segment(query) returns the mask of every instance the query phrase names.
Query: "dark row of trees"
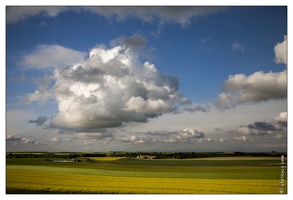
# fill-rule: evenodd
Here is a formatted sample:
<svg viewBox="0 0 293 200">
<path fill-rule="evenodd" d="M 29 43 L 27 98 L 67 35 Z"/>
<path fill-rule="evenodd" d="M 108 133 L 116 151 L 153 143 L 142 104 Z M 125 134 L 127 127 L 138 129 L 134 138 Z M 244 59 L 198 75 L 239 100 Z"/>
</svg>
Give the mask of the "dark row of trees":
<svg viewBox="0 0 293 200">
<path fill-rule="evenodd" d="M 52 153 L 48 152 L 34 153 L 20 153 L 12 152 L 6 153 L 6 158 L 56 158 L 71 159 L 77 157 L 126 157 L 135 158 L 140 155 L 144 155 L 155 156 L 159 159 L 168 159 L 172 158 L 176 159 L 197 158 L 219 157 L 240 156 L 265 156 L 269 157 L 274 156 L 279 156 L 283 155 L 287 158 L 287 153 L 281 152 L 228 152 L 122 152 L 104 152 L 84 153 L 80 152 L 80 153 L 75 152 L 63 153 Z"/>
</svg>

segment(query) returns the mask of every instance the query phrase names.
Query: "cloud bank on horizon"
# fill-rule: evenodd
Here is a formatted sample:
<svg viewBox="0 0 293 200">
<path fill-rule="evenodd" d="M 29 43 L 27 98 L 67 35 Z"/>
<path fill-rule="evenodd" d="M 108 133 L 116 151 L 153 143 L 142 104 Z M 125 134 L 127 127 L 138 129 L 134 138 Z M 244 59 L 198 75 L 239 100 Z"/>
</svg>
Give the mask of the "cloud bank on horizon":
<svg viewBox="0 0 293 200">
<path fill-rule="evenodd" d="M 47 135 L 31 135 L 27 132 L 15 128 L 12 122 L 14 119 L 8 114 L 7 120 L 11 120 L 7 128 L 6 139 L 9 148 L 19 147 L 25 149 L 25 144 L 46 147 L 52 146 L 62 149 L 60 144 L 64 144 L 68 150 L 73 143 L 74 148 L 85 150 L 89 147 L 92 151 L 96 145 L 110 145 L 113 150 L 140 148 L 148 150 L 152 149 L 177 150 L 183 147 L 204 150 L 211 148 L 210 144 L 216 144 L 223 150 L 227 144 L 236 149 L 239 142 L 245 142 L 248 148 L 257 149 L 263 141 L 268 141 L 274 147 L 282 149 L 286 148 L 287 122 L 287 110 L 279 110 L 269 115 L 274 119 L 268 123 L 268 118 L 248 122 L 245 126 L 239 119 L 238 128 L 223 128 L 209 123 L 209 117 L 213 119 L 241 109 L 245 106 L 253 106 L 257 104 L 276 103 L 276 109 L 286 107 L 287 93 L 287 35 L 283 35 L 284 41 L 277 41 L 270 51 L 275 54 L 271 59 L 276 64 L 285 66 L 284 71 L 275 71 L 257 70 L 253 73 L 234 73 L 227 72 L 228 80 L 222 80 L 222 93 L 215 94 L 215 98 L 199 103 L 192 97 L 191 93 L 200 94 L 201 81 L 194 89 L 181 89 L 181 81 L 187 73 L 193 73 L 195 80 L 201 74 L 203 69 L 190 72 L 184 68 L 185 60 L 180 67 L 184 73 L 165 73 L 170 67 L 163 67 L 149 57 L 150 53 L 148 44 L 154 45 L 153 39 L 160 39 L 159 43 L 164 43 L 160 37 L 164 37 L 168 24 L 177 24 L 181 30 L 186 29 L 201 20 L 218 13 L 228 12 L 234 8 L 220 7 L 199 7 L 193 6 L 177 7 L 57 7 L 52 6 L 42 7 L 6 7 L 6 22 L 8 27 L 14 27 L 38 17 L 42 20 L 56 19 L 60 20 L 68 13 L 80 15 L 91 13 L 106 19 L 105 24 L 114 22 L 118 24 L 137 19 L 144 24 L 156 24 L 155 28 L 145 33 L 139 28 L 128 37 L 121 31 L 116 37 L 102 43 L 93 43 L 89 51 L 79 50 L 57 42 L 47 42 L 35 43 L 31 49 L 27 49 L 17 60 L 15 64 L 15 69 L 22 72 L 21 76 L 11 76 L 10 80 L 15 84 L 23 82 L 33 82 L 36 88 L 28 87 L 26 93 L 16 97 L 21 100 L 15 105 L 25 108 L 44 107 L 54 105 L 56 110 L 55 114 L 44 113 L 32 116 L 30 120 L 23 118 L 27 125 L 35 124 L 35 128 L 42 132 L 50 132 L 51 138 Z M 166 124 L 164 116 L 184 117 L 188 120 L 200 116 L 206 120 L 206 127 L 213 127 L 202 131 L 197 131 L 199 124 L 196 120 L 192 121 L 184 127 L 171 130 L 165 125 L 147 130 L 139 128 L 151 121 L 161 120 Z M 227 46 L 227 52 L 247 54 L 249 46 L 238 40 L 232 40 L 232 45 Z M 210 37 L 202 38 L 198 42 L 200 47 L 209 45 L 214 38 Z M 180 61 L 185 54 L 178 49 L 176 57 Z M 276 141 L 282 142 L 280 146 Z M 171 39 L 169 43 L 175 42 Z"/>
</svg>

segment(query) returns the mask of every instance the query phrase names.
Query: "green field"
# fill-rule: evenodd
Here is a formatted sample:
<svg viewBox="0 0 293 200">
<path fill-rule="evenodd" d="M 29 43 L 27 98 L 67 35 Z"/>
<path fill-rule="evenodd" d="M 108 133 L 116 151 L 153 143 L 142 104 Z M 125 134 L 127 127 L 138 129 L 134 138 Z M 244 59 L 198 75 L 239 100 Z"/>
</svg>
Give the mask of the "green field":
<svg viewBox="0 0 293 200">
<path fill-rule="evenodd" d="M 119 158 L 110 157 L 106 158 L 91 158 L 94 162 L 67 163 L 53 162 L 49 162 L 42 158 L 25 158 L 13 159 L 11 158 L 6 160 L 6 193 L 39 193 L 44 194 L 48 193 L 59 194 L 65 193 L 106 194 L 280 194 L 280 189 L 287 195 L 287 169 L 283 170 L 284 176 L 284 185 L 281 185 L 281 171 L 280 158 L 264 157 L 227 158 L 191 159 L 157 159 L 151 160 L 145 159 Z"/>
</svg>

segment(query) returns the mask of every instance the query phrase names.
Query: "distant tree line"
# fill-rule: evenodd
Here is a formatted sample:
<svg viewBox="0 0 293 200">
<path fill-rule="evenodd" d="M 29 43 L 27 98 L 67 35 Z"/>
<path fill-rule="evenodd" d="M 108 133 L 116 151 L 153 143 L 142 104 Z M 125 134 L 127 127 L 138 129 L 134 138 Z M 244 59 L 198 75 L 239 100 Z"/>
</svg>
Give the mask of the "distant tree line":
<svg viewBox="0 0 293 200">
<path fill-rule="evenodd" d="M 242 152 L 238 151 L 240 152 L 170 152 L 166 153 L 162 152 L 151 152 L 153 153 L 146 152 L 137 153 L 140 155 L 145 155 L 156 156 L 156 158 L 163 159 L 173 159 L 171 158 L 178 159 L 199 158 L 221 157 L 249 156 L 260 157 L 266 157 L 279 156 L 284 155 L 286 158 L 287 154 L 288 153 L 266 152 Z"/>
<path fill-rule="evenodd" d="M 284 155 L 284 157 L 287 157 L 287 153 L 283 152 L 274 152 L 276 151 L 268 152 L 240 152 L 242 151 L 234 152 L 126 152 L 119 151 L 115 152 L 95 152 L 91 153 L 75 152 L 53 152 L 55 153 L 49 152 L 28 152 L 30 153 L 22 152 L 21 153 L 15 152 L 10 152 L 6 153 L 6 158 L 56 158 L 71 159 L 77 157 L 126 157 L 135 158 L 140 155 L 156 156 L 157 159 L 179 159 L 198 158 L 221 157 L 247 156 L 260 156 L 264 157 L 279 156 Z"/>
</svg>

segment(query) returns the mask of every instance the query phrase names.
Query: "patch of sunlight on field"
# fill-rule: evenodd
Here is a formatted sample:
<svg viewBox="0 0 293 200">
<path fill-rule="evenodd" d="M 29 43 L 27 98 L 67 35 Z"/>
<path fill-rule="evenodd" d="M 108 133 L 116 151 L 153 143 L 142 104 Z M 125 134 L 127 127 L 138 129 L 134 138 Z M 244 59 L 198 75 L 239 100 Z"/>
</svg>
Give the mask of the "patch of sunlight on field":
<svg viewBox="0 0 293 200">
<path fill-rule="evenodd" d="M 132 194 L 278 194 L 280 186 L 279 180 L 267 180 L 233 179 L 198 179 L 176 178 L 159 178 L 137 177 L 128 177 L 106 176 L 82 174 L 63 174 L 52 172 L 21 170 L 14 170 L 8 168 L 6 172 L 6 187 L 7 193 L 16 193 L 19 191 L 25 191 L 29 193 L 89 193 Z M 284 192 L 286 195 L 287 191 L 287 181 L 285 181 Z"/>
<path fill-rule="evenodd" d="M 93 160 L 96 161 L 114 161 L 124 158 L 122 157 L 88 157 L 88 158 Z"/>
</svg>

